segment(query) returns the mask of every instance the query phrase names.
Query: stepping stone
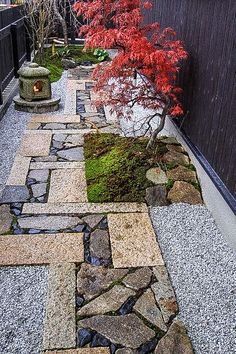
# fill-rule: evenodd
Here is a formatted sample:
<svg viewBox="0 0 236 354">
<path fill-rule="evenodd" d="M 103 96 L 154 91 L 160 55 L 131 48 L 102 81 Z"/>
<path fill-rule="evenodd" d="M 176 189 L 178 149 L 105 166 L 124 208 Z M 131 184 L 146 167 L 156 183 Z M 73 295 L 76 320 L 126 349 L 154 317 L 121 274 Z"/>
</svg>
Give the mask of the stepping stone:
<svg viewBox="0 0 236 354">
<path fill-rule="evenodd" d="M 166 335 L 160 339 L 157 346 L 155 350 L 155 354 L 194 354 L 193 348 L 185 327 L 181 321 L 177 320 L 175 320 L 171 325 Z"/>
<path fill-rule="evenodd" d="M 182 153 L 172 151 L 168 151 L 162 158 L 162 161 L 166 163 L 173 163 L 187 165 L 190 163 L 189 157 L 186 155 Z"/>
<path fill-rule="evenodd" d="M 18 218 L 18 222 L 21 228 L 23 229 L 27 229 L 52 230 L 59 230 L 68 228 L 72 228 L 83 222 L 79 217 L 71 216 L 29 216 L 31 217 Z"/>
<path fill-rule="evenodd" d="M 37 198 L 46 194 L 47 188 L 47 183 L 39 183 L 37 184 L 31 185 L 31 187 L 34 199 L 35 198 Z"/>
<path fill-rule="evenodd" d="M 138 269 L 134 272 L 127 275 L 122 281 L 125 286 L 136 290 L 140 290 L 140 289 L 148 287 L 149 283 L 150 284 L 152 276 L 152 271 L 147 267 L 143 268 Z"/>
<path fill-rule="evenodd" d="M 171 189 L 168 194 L 167 198 L 173 203 L 186 203 L 194 205 L 199 204 L 203 204 L 202 198 L 200 192 L 192 185 L 186 182 L 182 181 L 176 181 Z"/>
<path fill-rule="evenodd" d="M 107 213 L 128 213 L 133 212 L 142 213 L 148 211 L 146 204 L 142 203 L 106 203 L 102 204 L 96 203 L 59 203 L 61 204 L 55 203 L 28 203 L 24 205 L 23 210 L 23 214 L 66 214 L 64 213 L 71 214 L 88 214 L 92 213 L 96 214 Z"/>
<path fill-rule="evenodd" d="M 86 224 L 88 224 L 88 226 L 92 229 L 93 229 L 100 223 L 104 216 L 105 215 L 90 215 L 83 218 L 83 219 Z"/>
<path fill-rule="evenodd" d="M 29 178 L 34 179 L 39 182 L 47 182 L 49 174 L 49 170 L 47 169 L 36 169 L 32 171 L 31 170 L 28 176 Z"/>
<path fill-rule="evenodd" d="M 84 160 L 84 156 L 83 149 L 82 147 L 75 147 L 77 148 L 72 148 L 64 150 L 58 151 L 57 153 L 58 157 L 60 157 L 69 161 L 82 161 Z"/>
<path fill-rule="evenodd" d="M 32 162 L 30 165 L 30 170 L 36 170 L 53 169 L 85 169 L 85 165 L 84 162 Z"/>
<path fill-rule="evenodd" d="M 144 324 L 135 314 L 129 314 L 124 316 L 109 316 L 103 315 L 97 316 L 79 321 L 78 325 L 79 327 L 90 328 L 96 331 L 111 341 L 111 342 L 135 349 L 155 336 L 155 332 Z"/>
<path fill-rule="evenodd" d="M 80 316 L 87 316 L 103 314 L 113 311 L 117 311 L 127 299 L 131 296 L 135 295 L 135 292 L 132 290 L 119 285 L 115 285 L 112 289 L 96 298 L 81 308 L 77 313 Z"/>
<path fill-rule="evenodd" d="M 60 170 L 53 170 L 51 175 L 51 179 L 49 193 L 48 203 L 58 203 L 67 202 L 72 203 L 81 202 L 87 202 L 87 186 L 86 182 L 85 173 L 82 169 L 70 169 L 69 173 L 65 168 Z"/>
<path fill-rule="evenodd" d="M 12 220 L 13 222 L 13 217 L 11 213 L 10 212 L 10 207 L 7 205 L 1 205 L 0 208 L 0 234 L 2 234 L 6 233 L 10 231 Z"/>
<path fill-rule="evenodd" d="M 77 233 L 62 233 L 60 234 L 49 234 L 27 235 L 10 235 L 0 236 L 0 265 L 6 265 L 47 264 L 55 262 L 83 262 L 84 257 L 83 234 Z"/>
<path fill-rule="evenodd" d="M 77 288 L 78 294 L 83 295 L 86 300 L 90 300 L 99 295 L 111 285 L 115 282 L 121 279 L 128 273 L 128 269 L 110 269 L 103 267 L 99 266 L 99 267 L 95 266 L 85 263 L 83 263 L 78 273 L 77 278 Z"/>
<path fill-rule="evenodd" d="M 43 156 L 48 156 L 49 154 L 52 135 L 49 133 L 44 132 L 40 131 L 34 132 L 30 131 L 26 131 L 23 136 L 19 152 L 21 156 L 28 156 L 32 157 Z"/>
<path fill-rule="evenodd" d="M 165 206 L 169 205 L 169 202 L 167 200 L 167 190 L 165 186 L 159 185 L 158 186 L 150 187 L 146 189 L 146 194 L 145 199 L 148 205 L 153 206 Z"/>
<path fill-rule="evenodd" d="M 43 338 L 43 349 L 67 348 L 76 347 L 76 330 L 75 307 L 75 283 L 76 281 L 75 264 L 71 263 L 60 263 L 58 264 L 50 265 L 48 279 L 48 290 L 46 310 Z"/>
<path fill-rule="evenodd" d="M 156 236 L 149 217 L 147 213 L 128 213 L 126 214 L 108 214 L 108 224 L 111 243 L 113 264 L 115 268 L 137 267 L 146 266 L 162 265 L 164 264 L 159 247 L 157 243 Z"/>
<path fill-rule="evenodd" d="M 46 351 L 45 354 L 110 354 L 110 349 L 105 347 L 100 347 L 102 348 L 88 348 L 72 349 L 64 350 L 64 349 L 56 351 Z"/>
<path fill-rule="evenodd" d="M 165 266 L 159 266 L 153 268 L 153 272 L 156 277 L 157 281 L 151 287 L 155 296 L 158 305 L 162 313 L 163 318 L 166 324 L 167 323 L 168 323 L 171 317 L 173 317 L 177 314 L 178 310 L 178 307 L 174 292 Z"/>
<path fill-rule="evenodd" d="M 26 179 L 28 172 L 31 159 L 30 157 L 26 157 L 18 155 L 15 158 L 11 171 L 10 175 L 7 181 L 6 185 L 11 185 L 15 186 L 20 185 L 25 185 L 26 183 Z"/>
<path fill-rule="evenodd" d="M 39 114 L 41 115 L 33 115 L 31 119 L 31 122 L 44 123 L 71 123 L 80 122 L 80 117 L 77 115 L 45 115 Z"/>
<path fill-rule="evenodd" d="M 91 233 L 90 238 L 90 253 L 92 257 L 94 257 L 102 259 L 110 259 L 111 255 L 111 250 L 110 246 L 109 235 L 107 231 L 98 229 Z"/>
<path fill-rule="evenodd" d="M 153 168 L 149 169 L 146 173 L 146 178 L 156 185 L 160 184 L 164 184 L 168 182 L 168 180 L 166 174 L 163 170 L 158 167 L 157 168 Z"/>
<path fill-rule="evenodd" d="M 151 323 L 163 331 L 167 332 L 167 328 L 163 320 L 163 318 L 161 312 L 157 307 L 154 295 L 151 289 L 148 289 L 138 300 L 134 306 L 134 310 L 138 312 L 140 314 Z"/>
<path fill-rule="evenodd" d="M 175 181 L 180 181 L 193 182 L 197 183 L 197 181 L 196 172 L 189 169 L 183 166 L 179 166 L 171 170 L 167 171 L 167 177 L 172 180 Z"/>
<path fill-rule="evenodd" d="M 3 191 L 2 195 L 0 199 L 0 203 L 8 203 L 25 202 L 29 199 L 30 195 L 29 194 L 28 188 L 25 186 L 6 186 Z"/>
</svg>

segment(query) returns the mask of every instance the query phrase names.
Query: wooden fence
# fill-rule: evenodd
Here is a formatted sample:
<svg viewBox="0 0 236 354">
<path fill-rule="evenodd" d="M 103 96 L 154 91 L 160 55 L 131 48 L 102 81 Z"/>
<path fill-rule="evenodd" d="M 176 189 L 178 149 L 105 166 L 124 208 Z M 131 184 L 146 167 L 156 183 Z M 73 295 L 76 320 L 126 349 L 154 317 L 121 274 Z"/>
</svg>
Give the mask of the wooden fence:
<svg viewBox="0 0 236 354">
<path fill-rule="evenodd" d="M 17 77 L 17 72 L 26 59 L 30 61 L 31 53 L 30 40 L 27 33 L 25 25 L 25 20 L 20 11 L 20 7 L 16 7 L 0 11 L 0 104 L 2 104 L 2 92 L 7 86 L 13 77 Z"/>
<path fill-rule="evenodd" d="M 183 100 L 185 111 L 189 113 L 185 119 L 179 122 L 184 132 L 205 157 L 233 195 L 236 196 L 236 39 L 235 35 L 236 19 L 236 0 L 231 0 L 154 0 L 154 10 L 145 12 L 145 19 L 147 23 L 155 21 L 159 22 L 162 28 L 171 27 L 176 30 L 178 39 L 182 39 L 189 54 L 189 60 L 184 66 L 180 78 L 180 82 L 184 90 Z"/>
</svg>

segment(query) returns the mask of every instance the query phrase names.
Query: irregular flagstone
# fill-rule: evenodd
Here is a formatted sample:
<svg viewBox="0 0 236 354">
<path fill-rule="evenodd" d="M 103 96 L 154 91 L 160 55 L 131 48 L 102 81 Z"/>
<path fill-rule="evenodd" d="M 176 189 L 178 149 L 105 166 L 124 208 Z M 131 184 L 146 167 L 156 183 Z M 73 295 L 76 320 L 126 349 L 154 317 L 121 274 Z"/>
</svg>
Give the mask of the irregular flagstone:
<svg viewBox="0 0 236 354">
<path fill-rule="evenodd" d="M 157 302 L 161 310 L 165 323 L 168 323 L 170 319 L 176 315 L 178 311 L 178 307 L 175 295 L 165 266 L 159 266 L 153 268 L 153 272 L 157 280 L 151 287 L 154 293 Z"/>
<path fill-rule="evenodd" d="M 137 213 L 128 213 L 126 214 L 108 214 L 108 223 L 111 243 L 113 264 L 115 268 L 136 267 L 158 265 L 162 265 L 164 264 L 159 247 L 157 243 L 155 234 L 149 217 L 147 213 L 135 214 Z"/>
<path fill-rule="evenodd" d="M 109 235 L 107 231 L 105 230 L 100 230 L 98 229 L 91 233 L 90 238 L 90 253 L 92 257 L 95 257 L 105 259 L 109 259 L 111 256 L 111 251 L 110 246 Z"/>
<path fill-rule="evenodd" d="M 10 212 L 10 207 L 7 205 L 1 205 L 0 208 L 0 234 L 2 234 L 6 233 L 10 231 L 12 220 L 13 222 L 13 217 Z"/>
<path fill-rule="evenodd" d="M 171 325 L 167 333 L 164 337 L 162 337 L 157 346 L 155 350 L 155 354 L 194 354 L 194 353 L 191 342 L 187 334 L 186 328 L 185 327 L 181 321 L 177 320 L 175 320 Z"/>
<path fill-rule="evenodd" d="M 185 165 L 186 164 L 188 165 L 190 161 L 188 156 L 182 153 L 177 152 L 173 151 L 169 151 L 162 157 L 162 161 L 166 163 L 170 163 L 183 164 Z"/>
<path fill-rule="evenodd" d="M 124 278 L 122 282 L 128 287 L 133 289 L 137 290 L 148 287 L 149 283 L 150 284 L 152 276 L 152 271 L 147 267 L 138 269 L 134 272 L 129 274 Z"/>
<path fill-rule="evenodd" d="M 87 202 L 87 187 L 85 175 L 84 171 L 81 169 L 70 169 L 69 173 L 65 168 L 60 170 L 53 170 L 51 175 L 51 179 L 49 192 L 48 203 L 56 203 L 67 202 L 71 203 L 82 202 Z"/>
<path fill-rule="evenodd" d="M 81 147 L 75 147 L 77 148 L 72 148 L 64 150 L 61 150 L 57 152 L 57 155 L 60 157 L 69 161 L 83 161 L 84 159 L 83 148 Z"/>
<path fill-rule="evenodd" d="M 79 316 L 87 316 L 94 315 L 105 314 L 112 311 L 117 311 L 122 305 L 130 296 L 135 295 L 135 292 L 131 290 L 119 285 L 115 285 L 112 289 L 96 298 L 84 306 L 77 312 Z"/>
<path fill-rule="evenodd" d="M 48 156 L 49 154 L 50 147 L 52 135 L 50 133 L 42 131 L 26 131 L 23 136 L 19 152 L 21 156 Z"/>
<path fill-rule="evenodd" d="M 26 181 L 26 179 L 30 163 L 31 158 L 18 155 L 15 158 L 11 171 L 11 172 L 6 184 L 9 185 L 25 185 Z"/>
<path fill-rule="evenodd" d="M 30 195 L 29 196 L 29 191 L 27 187 L 28 186 L 6 186 L 3 191 L 2 195 L 0 198 L 0 203 L 8 203 L 25 202 L 29 199 Z"/>
<path fill-rule="evenodd" d="M 44 123 L 80 123 L 80 116 L 78 115 L 64 115 L 66 114 L 60 115 L 46 115 L 40 114 L 38 115 L 32 115 L 31 122 Z"/>
<path fill-rule="evenodd" d="M 37 183 L 39 184 L 35 184 L 31 186 L 32 191 L 33 195 L 33 197 L 37 198 L 38 197 L 42 196 L 46 194 L 47 187 L 47 183 Z"/>
<path fill-rule="evenodd" d="M 10 235 L 0 236 L 0 265 L 14 265 L 37 264 L 47 264 L 55 262 L 82 262 L 84 258 L 83 234 L 75 233 L 63 233 L 59 234 L 50 234 L 28 235 Z"/>
<path fill-rule="evenodd" d="M 82 146 L 84 142 L 84 138 L 83 135 L 79 134 L 77 135 L 70 135 L 66 138 L 65 142 L 66 140 L 66 143 L 69 143 L 75 146 Z"/>
<path fill-rule="evenodd" d="M 167 174 L 168 178 L 174 181 L 188 181 L 197 183 L 197 181 L 196 172 L 189 169 L 183 166 L 179 166 L 171 170 L 167 171 Z"/>
<path fill-rule="evenodd" d="M 49 175 L 49 169 L 36 169 L 32 171 L 31 170 L 28 176 L 29 178 L 34 179 L 39 182 L 47 182 Z"/>
<path fill-rule="evenodd" d="M 155 332 L 144 324 L 135 314 L 129 314 L 124 316 L 107 316 L 105 315 L 97 316 L 79 321 L 78 325 L 84 327 L 88 327 L 96 331 L 104 336 L 108 339 L 113 343 L 119 344 L 131 348 L 138 348 L 142 344 L 146 342 L 155 336 Z"/>
<path fill-rule="evenodd" d="M 75 227 L 77 225 L 83 223 L 83 222 L 79 217 L 71 216 L 29 216 L 31 217 L 18 218 L 18 222 L 21 228 L 24 229 L 31 229 L 48 230 L 52 229 L 57 230 Z"/>
<path fill-rule="evenodd" d="M 154 295 L 151 289 L 148 289 L 138 300 L 134 306 L 134 309 L 150 322 L 157 327 L 163 331 L 164 331 L 168 330 L 163 320 L 163 318 L 161 312 L 158 308 L 155 299 Z"/>
<path fill-rule="evenodd" d="M 155 184 L 163 184 L 167 183 L 168 180 L 166 174 L 161 168 L 157 167 L 156 168 L 152 168 L 147 171 L 146 174 L 146 178 Z"/>
<path fill-rule="evenodd" d="M 66 129 L 66 125 L 61 123 L 48 123 L 44 125 L 43 129 L 48 130 L 46 129 L 50 130 L 57 129 L 55 130 L 60 129 Z"/>
<path fill-rule="evenodd" d="M 150 187 L 146 189 L 146 194 L 145 199 L 148 205 L 155 206 L 164 206 L 169 205 L 169 202 L 167 200 L 167 190 L 165 186 L 159 185 L 158 186 Z"/>
<path fill-rule="evenodd" d="M 200 192 L 192 185 L 186 182 L 182 181 L 176 181 L 173 186 L 172 188 L 169 192 L 167 198 L 173 203 L 186 203 L 194 205 L 203 203 Z"/>
<path fill-rule="evenodd" d="M 75 268 L 75 264 L 71 263 L 54 264 L 49 266 L 48 286 L 48 290 L 45 321 L 43 339 L 43 349 L 68 348 L 75 347 L 76 341 L 75 300 L 75 285 L 76 279 Z"/>
<path fill-rule="evenodd" d="M 83 348 L 75 349 L 63 350 L 50 351 L 46 351 L 45 354 L 110 354 L 110 349 L 105 347 L 102 347 L 98 348 Z M 127 354 L 129 354 L 128 352 Z"/>
<path fill-rule="evenodd" d="M 104 213 L 128 213 L 132 212 L 139 213 L 143 213 L 148 211 L 146 204 L 142 203 L 106 203 L 102 204 L 98 203 L 59 203 L 61 204 L 55 203 L 29 203 L 24 205 L 23 210 L 23 214 L 65 214 L 63 213 L 72 214 L 82 214 L 97 213 L 97 214 Z"/>
<path fill-rule="evenodd" d="M 96 267 L 86 263 L 83 263 L 77 276 L 77 289 L 78 293 L 84 296 L 85 300 L 90 300 L 100 294 L 105 290 L 113 283 L 121 279 L 128 273 L 128 269 L 110 269 L 102 267 Z"/>
<path fill-rule="evenodd" d="M 88 216 L 87 216 L 83 218 L 84 222 L 88 224 L 88 226 L 92 229 L 98 225 L 102 219 L 103 219 L 104 215 L 90 215 Z"/>
<path fill-rule="evenodd" d="M 30 166 L 30 170 L 36 170 L 53 169 L 85 169 L 85 165 L 84 162 L 31 162 Z"/>
</svg>

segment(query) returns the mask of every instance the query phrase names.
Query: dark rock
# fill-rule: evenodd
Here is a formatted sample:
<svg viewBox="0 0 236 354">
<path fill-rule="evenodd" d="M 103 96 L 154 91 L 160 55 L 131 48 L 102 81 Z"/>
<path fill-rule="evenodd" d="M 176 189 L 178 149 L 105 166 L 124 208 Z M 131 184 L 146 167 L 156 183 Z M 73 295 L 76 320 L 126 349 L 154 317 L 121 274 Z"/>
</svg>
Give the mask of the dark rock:
<svg viewBox="0 0 236 354">
<path fill-rule="evenodd" d="M 28 232 L 30 234 L 40 234 L 42 231 L 41 230 L 33 229 L 29 229 Z"/>
<path fill-rule="evenodd" d="M 76 112 L 77 114 L 80 113 L 85 113 L 85 106 L 82 104 L 77 104 L 76 108 Z"/>
<path fill-rule="evenodd" d="M 36 183 L 36 180 L 32 178 L 27 178 L 27 185 L 32 185 Z"/>
<path fill-rule="evenodd" d="M 83 148 L 81 147 L 75 147 L 77 148 L 72 148 L 60 151 L 56 154 L 60 157 L 69 161 L 83 161 L 84 159 Z"/>
<path fill-rule="evenodd" d="M 6 186 L 3 191 L 2 196 L 0 199 L 0 203 L 9 203 L 22 202 L 26 202 L 29 198 L 29 192 L 27 187 L 25 186 Z"/>
<path fill-rule="evenodd" d="M 98 229 L 91 233 L 90 238 L 90 251 L 91 257 L 106 259 L 109 259 L 111 256 L 111 251 L 110 246 L 109 235 L 107 231 Z"/>
<path fill-rule="evenodd" d="M 77 346 L 80 347 L 80 348 L 85 346 L 86 345 L 91 342 L 92 338 L 92 332 L 88 329 L 79 329 L 77 332 Z"/>
<path fill-rule="evenodd" d="M 104 230 L 108 230 L 108 223 L 107 218 L 105 218 L 99 223 L 98 228 Z"/>
<path fill-rule="evenodd" d="M 131 296 L 133 297 L 131 297 L 122 305 L 118 311 L 118 314 L 121 315 L 127 315 L 125 314 L 131 313 L 131 312 L 136 301 L 135 297 Z"/>
<path fill-rule="evenodd" d="M 108 347 L 111 343 L 110 341 L 100 334 L 97 333 L 93 338 L 91 343 L 91 347 Z"/>
<path fill-rule="evenodd" d="M 192 185 L 186 182 L 182 181 L 176 181 L 171 189 L 168 194 L 168 199 L 173 203 L 187 203 L 192 205 L 201 204 L 203 203 L 200 192 Z"/>
<path fill-rule="evenodd" d="M 99 224 L 104 217 L 104 215 L 89 215 L 83 218 L 83 219 L 90 228 L 93 229 Z"/>
<path fill-rule="evenodd" d="M 181 165 L 171 170 L 167 171 L 167 174 L 168 178 L 174 181 L 180 181 L 193 182 L 197 183 L 197 181 L 196 172 L 189 169 Z"/>
<path fill-rule="evenodd" d="M 157 186 L 153 187 L 150 187 L 146 189 L 146 196 L 145 198 L 148 205 L 155 206 L 165 206 L 169 205 L 169 204 L 166 197 L 167 193 L 166 187 L 164 186 Z"/>
<path fill-rule="evenodd" d="M 16 216 L 20 216 L 21 214 L 21 210 L 20 210 L 16 208 L 12 208 L 11 210 L 14 215 Z"/>
<path fill-rule="evenodd" d="M 146 288 L 149 284 L 151 280 L 152 275 L 152 271 L 147 267 L 143 267 L 145 268 L 140 268 L 135 271 L 136 272 L 130 273 L 123 279 L 123 282 L 126 286 L 131 288 L 137 290 L 144 288 Z"/>
<path fill-rule="evenodd" d="M 90 232 L 84 232 L 84 242 L 88 242 L 90 239 Z"/>
<path fill-rule="evenodd" d="M 115 353 L 117 348 L 115 348 L 117 347 L 113 344 L 110 345 L 110 350 L 111 354 L 114 354 Z"/>
<path fill-rule="evenodd" d="M 75 61 L 71 59 L 70 59 L 65 58 L 61 59 L 61 64 L 62 64 L 64 69 L 66 70 L 76 68 L 77 65 Z"/>
<path fill-rule="evenodd" d="M 82 232 L 84 230 L 85 226 L 84 224 L 80 224 L 70 230 L 74 231 L 72 232 Z"/>
<path fill-rule="evenodd" d="M 78 295 L 76 295 L 76 305 L 77 307 L 81 307 L 82 306 L 84 302 L 84 298 L 82 296 Z"/>
<path fill-rule="evenodd" d="M 154 351 L 154 349 L 155 349 L 158 342 L 158 338 L 154 338 L 154 339 L 145 343 L 138 349 L 138 353 L 141 354 L 146 354 Z"/>
</svg>

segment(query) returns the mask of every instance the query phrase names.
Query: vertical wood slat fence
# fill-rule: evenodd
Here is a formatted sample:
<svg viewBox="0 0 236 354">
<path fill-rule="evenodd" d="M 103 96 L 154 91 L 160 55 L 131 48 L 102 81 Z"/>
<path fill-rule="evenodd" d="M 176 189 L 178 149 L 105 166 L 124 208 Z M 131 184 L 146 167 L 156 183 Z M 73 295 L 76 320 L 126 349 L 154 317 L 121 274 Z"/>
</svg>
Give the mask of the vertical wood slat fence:
<svg viewBox="0 0 236 354">
<path fill-rule="evenodd" d="M 0 11 L 0 104 L 4 103 L 3 102 L 2 93 L 3 91 L 11 81 L 13 77 L 17 77 L 17 72 L 22 65 L 26 60 L 30 60 L 31 56 L 31 50 L 30 39 L 27 32 L 25 24 L 25 20 L 21 13 L 20 9 L 16 8 L 8 9 Z"/>
<path fill-rule="evenodd" d="M 189 54 L 189 60 L 184 66 L 181 74 L 180 81 L 184 91 L 183 101 L 185 110 L 190 112 L 184 121 L 180 121 L 184 132 L 205 157 L 233 195 L 236 196 L 236 71 L 236 39 L 235 35 L 236 19 L 236 0 L 206 0 L 202 1 L 196 0 L 154 0 L 154 9 L 145 12 L 145 21 L 148 23 L 156 21 L 160 23 L 161 27 L 171 27 L 176 30 L 178 39 L 182 39 Z"/>
</svg>

